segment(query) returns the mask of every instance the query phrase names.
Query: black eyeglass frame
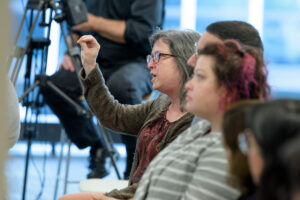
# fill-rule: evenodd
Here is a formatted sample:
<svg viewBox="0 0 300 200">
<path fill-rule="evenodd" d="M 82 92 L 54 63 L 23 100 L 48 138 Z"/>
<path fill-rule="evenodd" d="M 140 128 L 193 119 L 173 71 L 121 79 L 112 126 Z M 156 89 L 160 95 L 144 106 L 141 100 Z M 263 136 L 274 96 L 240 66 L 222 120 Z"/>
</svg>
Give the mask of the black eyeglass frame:
<svg viewBox="0 0 300 200">
<path fill-rule="evenodd" d="M 147 55 L 146 60 L 148 64 L 150 63 L 153 58 L 154 63 L 157 64 L 159 62 L 160 58 L 166 56 L 177 57 L 176 55 L 164 53 L 159 52 L 155 52 L 154 56 L 152 55 Z"/>
</svg>

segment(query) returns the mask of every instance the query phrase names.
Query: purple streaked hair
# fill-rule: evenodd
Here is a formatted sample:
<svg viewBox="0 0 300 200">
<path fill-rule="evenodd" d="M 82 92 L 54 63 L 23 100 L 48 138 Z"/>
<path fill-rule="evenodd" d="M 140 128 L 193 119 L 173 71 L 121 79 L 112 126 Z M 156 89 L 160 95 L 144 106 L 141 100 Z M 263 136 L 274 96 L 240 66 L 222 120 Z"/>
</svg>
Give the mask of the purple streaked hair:
<svg viewBox="0 0 300 200">
<path fill-rule="evenodd" d="M 215 65 L 213 69 L 215 73 L 218 84 L 226 88 L 227 92 L 221 100 L 220 105 L 221 110 L 225 111 L 227 107 L 236 102 L 240 100 L 253 99 L 257 99 L 262 100 L 266 98 L 270 97 L 270 88 L 267 82 L 267 70 L 263 60 L 263 54 L 261 50 L 252 47 L 246 46 L 242 46 L 238 41 L 234 40 L 226 40 L 222 43 L 215 43 L 209 44 L 203 49 L 199 51 L 199 55 L 210 55 L 215 57 Z"/>
</svg>

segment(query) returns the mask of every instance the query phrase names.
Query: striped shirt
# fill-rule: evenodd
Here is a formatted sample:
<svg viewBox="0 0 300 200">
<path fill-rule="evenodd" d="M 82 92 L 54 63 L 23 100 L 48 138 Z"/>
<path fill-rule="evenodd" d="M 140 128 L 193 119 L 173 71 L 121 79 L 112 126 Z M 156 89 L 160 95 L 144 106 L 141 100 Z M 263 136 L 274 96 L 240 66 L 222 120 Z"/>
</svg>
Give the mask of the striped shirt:
<svg viewBox="0 0 300 200">
<path fill-rule="evenodd" d="M 221 136 L 221 132 L 212 132 L 208 134 L 204 134 L 211 128 L 209 122 L 205 120 L 201 120 L 183 133 L 167 147 L 156 156 L 152 161 L 143 176 L 134 198 L 135 200 L 146 199 L 153 199 L 173 200 L 180 199 L 215 200 L 232 200 L 237 199 L 240 194 L 237 190 L 228 185 L 227 181 L 229 177 L 228 172 L 228 168 L 225 149 L 223 148 Z"/>
</svg>

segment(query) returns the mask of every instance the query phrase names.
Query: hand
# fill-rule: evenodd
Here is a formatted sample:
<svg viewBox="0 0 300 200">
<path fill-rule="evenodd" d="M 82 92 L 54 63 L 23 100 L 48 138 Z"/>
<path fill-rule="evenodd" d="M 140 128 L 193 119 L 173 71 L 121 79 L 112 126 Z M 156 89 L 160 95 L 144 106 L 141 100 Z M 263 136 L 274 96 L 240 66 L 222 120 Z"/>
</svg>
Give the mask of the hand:
<svg viewBox="0 0 300 200">
<path fill-rule="evenodd" d="M 95 199 L 96 200 L 117 200 L 117 199 L 110 197 L 105 196 L 104 193 L 95 193 L 93 197 L 93 200 Z"/>
<path fill-rule="evenodd" d="M 73 30 L 81 31 L 86 32 L 90 31 L 94 31 L 93 26 L 95 23 L 95 19 L 98 17 L 94 16 L 96 15 L 88 14 L 88 21 L 77 25 L 72 27 Z"/>
<path fill-rule="evenodd" d="M 59 69 L 64 69 L 68 71 L 74 72 L 75 70 L 75 68 L 73 64 L 69 55 L 65 54 L 64 57 L 63 61 L 62 62 L 59 66 Z"/>
<path fill-rule="evenodd" d="M 96 60 L 98 53 L 100 49 L 100 46 L 96 39 L 93 36 L 89 35 L 84 35 L 86 36 L 82 36 L 77 42 L 81 47 L 81 59 L 86 75 L 86 76 L 97 66 L 96 64 Z"/>
</svg>

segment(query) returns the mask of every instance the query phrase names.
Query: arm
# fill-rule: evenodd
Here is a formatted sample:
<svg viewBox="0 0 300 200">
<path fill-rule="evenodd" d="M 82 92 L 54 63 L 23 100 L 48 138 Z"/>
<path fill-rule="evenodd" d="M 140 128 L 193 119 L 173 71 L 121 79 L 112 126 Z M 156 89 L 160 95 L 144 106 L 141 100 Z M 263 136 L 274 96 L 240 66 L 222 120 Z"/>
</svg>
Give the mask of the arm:
<svg viewBox="0 0 300 200">
<path fill-rule="evenodd" d="M 88 21 L 84 23 L 74 26 L 73 29 L 79 31 L 85 31 L 85 32 L 89 31 L 93 31 L 102 36 L 115 42 L 125 44 L 126 42 L 124 36 L 126 26 L 124 20 L 118 20 L 108 19 L 90 14 L 88 14 Z"/>
<path fill-rule="evenodd" d="M 84 90 L 84 94 L 88 104 L 93 113 L 94 113 L 104 126 L 113 130 L 130 134 L 137 135 L 140 129 L 144 123 L 147 117 L 152 105 L 152 100 L 144 104 L 131 106 L 132 105 L 123 105 L 118 103 L 112 96 L 109 92 L 107 87 L 105 86 L 103 77 L 96 63 L 96 59 L 100 46 L 97 42 L 95 38 L 89 35 L 85 35 L 80 38 L 77 43 L 81 45 L 81 57 L 84 70 L 81 71 L 80 77 L 85 88 Z"/>
<path fill-rule="evenodd" d="M 115 189 L 110 192 L 105 194 L 108 197 L 119 199 L 133 199 L 135 193 L 138 186 L 138 184 L 136 183 L 120 190 Z"/>
<path fill-rule="evenodd" d="M 93 15 L 88 13 L 88 21 L 79 25 L 73 27 L 74 30 L 89 32 L 87 31 L 93 31 L 102 36 L 103 37 L 118 43 L 133 45 L 139 47 L 145 47 L 145 42 L 148 43 L 149 36 L 153 33 L 153 29 L 157 26 L 162 25 L 163 11 L 163 1 L 161 0 L 144 1 L 138 0 L 133 0 L 130 6 L 129 15 L 126 19 L 109 19 Z"/>
</svg>

